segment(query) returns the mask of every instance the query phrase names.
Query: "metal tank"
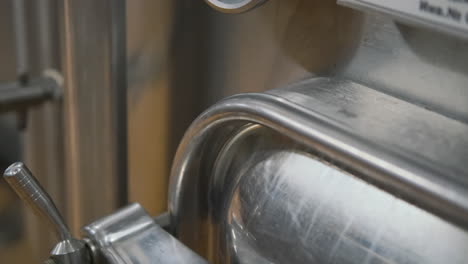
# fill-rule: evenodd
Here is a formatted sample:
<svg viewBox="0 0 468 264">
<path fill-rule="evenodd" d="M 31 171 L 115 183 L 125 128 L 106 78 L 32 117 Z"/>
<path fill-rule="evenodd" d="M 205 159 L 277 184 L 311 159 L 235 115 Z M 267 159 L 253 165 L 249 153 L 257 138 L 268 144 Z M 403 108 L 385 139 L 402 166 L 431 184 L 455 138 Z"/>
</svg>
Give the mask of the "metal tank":
<svg viewBox="0 0 468 264">
<path fill-rule="evenodd" d="M 465 263 L 468 259 L 468 173 L 465 163 L 468 159 L 468 71 L 468 5 L 463 1 L 439 0 L 416 1 L 346 0 L 272 0 L 142 1 L 112 2 L 70 1 L 58 6 L 58 13 L 63 15 L 63 54 L 65 129 L 65 184 L 72 195 L 64 194 L 66 222 L 24 164 L 17 163 L 5 171 L 5 178 L 20 196 L 57 230 L 59 242 L 51 253 L 49 263 L 292 263 Z M 78 240 L 69 232 L 65 222 L 74 230 L 84 225 Z M 108 214 L 128 201 L 136 201 L 144 205 L 133 204 Z M 126 83 L 128 99 L 123 100 L 122 83 Z M 163 210 L 168 199 L 168 213 L 152 218 Z M 48 177 L 46 172 L 32 168 L 33 172 Z M 121 109 L 127 109 L 127 119 L 122 117 Z"/>
</svg>

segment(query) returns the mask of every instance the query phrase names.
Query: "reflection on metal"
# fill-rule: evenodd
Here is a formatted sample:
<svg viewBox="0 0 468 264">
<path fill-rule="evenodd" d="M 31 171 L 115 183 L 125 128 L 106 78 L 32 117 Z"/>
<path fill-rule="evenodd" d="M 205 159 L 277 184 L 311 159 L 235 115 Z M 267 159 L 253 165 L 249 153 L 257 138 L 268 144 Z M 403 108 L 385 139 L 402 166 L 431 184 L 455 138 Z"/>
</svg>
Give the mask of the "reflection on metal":
<svg viewBox="0 0 468 264">
<path fill-rule="evenodd" d="M 61 7 L 63 27 L 63 72 L 65 81 L 64 90 L 65 163 L 67 179 L 66 186 L 69 204 L 67 214 L 72 231 L 77 232 L 82 226 L 99 217 L 109 213 L 126 203 L 127 197 L 127 170 L 126 135 L 127 127 L 125 45 L 125 1 L 66 0 Z"/>
<path fill-rule="evenodd" d="M 219 249 L 223 258 L 219 258 L 218 263 L 425 263 L 430 264 L 445 263 L 449 258 L 451 263 L 465 263 L 468 258 L 468 232 L 441 219 L 346 173 L 321 160 L 317 160 L 309 154 L 291 149 L 267 151 L 261 155 L 257 154 L 250 158 L 247 166 L 235 169 L 228 176 L 236 179 L 237 185 L 224 186 L 224 190 L 229 191 L 229 195 L 216 202 L 216 209 L 219 213 L 219 228 L 225 239 Z M 227 208 L 223 210 L 220 203 L 228 204 Z"/>
<path fill-rule="evenodd" d="M 316 75 L 335 76 L 362 84 L 410 103 L 421 105 L 437 113 L 468 123 L 468 92 L 467 42 L 456 38 L 421 28 L 397 23 L 390 17 L 374 13 L 366 13 L 337 5 L 335 0 L 314 1 L 306 0 L 270 0 L 260 7 L 242 14 L 233 16 L 215 12 L 202 1 L 128 1 L 129 6 L 139 6 L 132 14 L 130 25 L 134 26 L 129 32 L 129 37 L 138 36 L 129 40 L 133 47 L 132 58 L 137 63 L 129 65 L 129 71 L 136 81 L 130 83 L 144 83 L 145 91 L 141 92 L 143 85 L 134 85 L 140 89 L 130 90 L 130 94 L 139 94 L 145 101 L 137 101 L 132 114 L 135 120 L 152 121 L 150 129 L 143 129 L 135 125 L 130 129 L 139 132 L 134 133 L 131 140 L 141 142 L 133 148 L 144 159 L 137 159 L 138 168 L 150 168 L 145 171 L 137 171 L 134 175 L 153 175 L 153 179 L 136 187 L 148 196 L 164 196 L 155 179 L 161 178 L 165 171 L 153 166 L 163 154 L 154 151 L 157 146 L 166 147 L 172 150 L 195 115 L 226 96 L 244 92 L 260 92 Z M 431 148 L 446 149 L 442 140 L 435 140 L 439 145 L 426 144 L 425 152 L 431 152 Z M 359 130 L 364 138 L 368 129 L 379 130 L 377 123 Z M 404 120 L 398 124 L 394 124 L 392 131 L 397 131 L 410 121 Z M 413 134 L 402 142 L 412 141 L 419 134 L 413 126 Z M 394 122 L 381 117 L 376 119 L 381 124 Z M 157 202 L 145 202 L 145 207 L 155 206 Z M 452 133 L 454 137 L 464 139 L 458 133 Z M 161 138 L 161 143 L 154 142 L 154 137 Z M 462 157 L 462 153 L 447 156 Z M 374 112 L 375 108 L 369 107 L 367 111 Z M 151 15 L 158 9 L 158 16 Z M 433 137 L 424 133 L 426 139 Z M 425 131 L 423 124 L 418 129 Z M 201 187 L 199 192 L 207 191 Z M 167 71 L 172 73 L 168 78 Z M 155 108 L 141 106 L 149 105 Z"/>
<path fill-rule="evenodd" d="M 174 60 L 172 56 L 175 53 L 180 55 L 180 51 L 172 52 L 179 41 L 172 41 L 175 28 L 175 10 L 174 6 L 179 5 L 180 1 L 168 0 L 146 1 L 140 1 L 126 0 L 126 6 L 127 32 L 126 36 L 127 42 L 126 51 L 127 61 L 126 65 L 128 105 L 127 109 L 128 123 L 128 198 L 130 202 L 136 201 L 140 204 L 151 214 L 155 215 L 167 211 L 167 192 L 169 169 L 174 150 L 169 153 L 170 139 L 174 134 L 170 128 L 172 122 L 181 122 L 181 117 L 172 117 L 168 115 L 178 113 L 186 116 L 188 104 L 183 103 L 177 104 L 178 111 L 169 110 L 173 103 L 172 93 L 179 95 L 183 92 L 184 96 L 177 96 L 177 101 L 187 96 L 187 90 L 177 92 L 170 78 L 171 74 L 178 75 L 170 66 Z M 207 8 L 203 1 L 193 1 L 189 2 Z M 190 79 L 184 76 L 184 80 Z M 198 113 L 190 113 L 196 116 Z M 183 133 L 184 128 L 179 130 Z"/>
<path fill-rule="evenodd" d="M 267 0 L 205 0 L 207 3 L 215 9 L 222 12 L 229 13 L 239 13 L 247 11 L 256 7 L 265 2 Z"/>
<path fill-rule="evenodd" d="M 194 122 L 181 143 L 173 167 L 170 189 L 171 226 L 180 240 L 214 263 L 267 263 L 274 262 L 285 263 L 324 262 L 367 263 L 391 261 L 398 263 L 437 263 L 448 258 L 460 264 L 467 256 L 468 200 L 466 159 L 468 155 L 467 125 L 363 86 L 347 81 L 324 78 L 316 78 L 293 85 L 285 89 L 275 90 L 262 94 L 239 95 L 222 101 L 203 114 Z M 438 230 L 440 241 L 429 242 L 428 228 Z M 347 171 L 343 173 L 333 167 L 337 165 Z"/>
<path fill-rule="evenodd" d="M 432 30 L 436 30 L 467 39 L 468 37 L 468 7 L 464 1 L 457 1 L 435 0 L 431 1 L 407 0 L 397 1 L 375 0 L 338 0 L 339 4 L 363 10 L 369 10 L 383 13 L 393 17 L 400 21 L 428 28 Z"/>
<path fill-rule="evenodd" d="M 201 258 L 156 224 L 153 219 L 149 216 L 139 204 L 132 204 L 83 228 L 83 232 L 94 251 L 94 260 L 98 263 L 121 264 L 143 264 L 150 263 L 173 264 L 206 264 L 207 262 Z"/>
</svg>

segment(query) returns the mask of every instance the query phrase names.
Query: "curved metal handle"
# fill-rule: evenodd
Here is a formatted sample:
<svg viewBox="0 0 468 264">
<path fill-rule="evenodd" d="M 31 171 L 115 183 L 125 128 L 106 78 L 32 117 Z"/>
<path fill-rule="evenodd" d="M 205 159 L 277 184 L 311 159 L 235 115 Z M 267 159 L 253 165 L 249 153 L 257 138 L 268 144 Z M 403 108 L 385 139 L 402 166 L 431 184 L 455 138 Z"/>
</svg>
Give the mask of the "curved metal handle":
<svg viewBox="0 0 468 264">
<path fill-rule="evenodd" d="M 23 201 L 24 200 L 33 211 L 40 217 L 46 220 L 55 232 L 60 240 L 70 240 L 72 237 L 58 210 L 50 197 L 35 178 L 29 169 L 21 162 L 17 162 L 8 167 L 5 171 L 3 176 L 6 181 Z"/>
</svg>

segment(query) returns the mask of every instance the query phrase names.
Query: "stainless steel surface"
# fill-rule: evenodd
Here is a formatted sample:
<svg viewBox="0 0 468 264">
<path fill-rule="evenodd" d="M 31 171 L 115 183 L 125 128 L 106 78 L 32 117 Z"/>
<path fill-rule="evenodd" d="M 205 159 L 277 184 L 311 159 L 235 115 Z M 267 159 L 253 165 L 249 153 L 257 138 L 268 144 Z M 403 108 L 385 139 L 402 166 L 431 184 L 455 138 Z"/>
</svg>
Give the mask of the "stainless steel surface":
<svg viewBox="0 0 468 264">
<path fill-rule="evenodd" d="M 156 1 L 128 1 L 127 41 L 129 88 L 129 145 L 131 149 L 130 174 L 133 201 L 139 201 L 153 213 L 163 210 L 161 203 L 167 193 L 159 186 L 165 186 L 168 165 L 185 130 L 202 111 L 226 96 L 246 92 L 258 92 L 279 87 L 317 75 L 348 79 L 464 122 L 468 122 L 468 99 L 467 42 L 457 38 L 414 26 L 403 24 L 381 14 L 360 12 L 349 8 L 337 5 L 335 0 L 312 1 L 308 0 L 270 0 L 248 12 L 234 15 L 221 13 L 211 8 L 203 1 L 180 0 L 176 1 L 160 0 Z"/>
<path fill-rule="evenodd" d="M 61 92 L 61 88 L 55 79 L 48 77 L 44 77 L 31 81 L 27 86 L 23 86 L 20 82 L 15 82 L 4 84 L 0 84 L 0 113 L 8 112 L 16 110 L 25 110 L 29 107 L 35 106 L 51 99 L 59 99 Z"/>
<path fill-rule="evenodd" d="M 60 8 L 62 31 L 62 62 L 64 77 L 64 128 L 66 185 L 68 206 L 67 215 L 72 231 L 76 232 L 84 225 L 92 220 L 109 213 L 127 202 L 127 132 L 125 36 L 125 1 L 68 0 L 61 2 Z"/>
<path fill-rule="evenodd" d="M 152 218 L 144 210 L 140 205 L 135 203 L 127 206 L 112 214 L 84 227 L 83 232 L 87 239 L 94 249 L 94 258 L 98 263 L 121 264 L 143 264 L 150 263 L 173 264 L 183 264 L 187 263 L 202 264 L 207 262 L 194 253 L 189 249 L 156 224 Z"/>
<path fill-rule="evenodd" d="M 86 264 L 91 263 L 91 256 L 88 248 L 86 244 L 82 241 L 74 238 L 64 240 L 60 241 L 52 250 L 50 253 L 53 260 L 58 264 Z"/>
<path fill-rule="evenodd" d="M 154 218 L 154 222 L 164 229 L 169 229 L 170 227 L 170 214 L 167 212 L 165 212 L 159 215 Z"/>
<path fill-rule="evenodd" d="M 89 250 L 86 244 L 82 241 L 74 238 L 69 239 L 60 241 L 52 250 L 50 253 L 52 259 L 58 264 L 84 264 L 91 263 L 91 258 Z"/>
<path fill-rule="evenodd" d="M 190 8 L 184 9 L 184 4 L 176 11 L 178 22 L 175 34 L 175 52 L 185 54 L 175 58 L 175 65 L 187 63 L 188 51 L 195 47 L 201 57 L 189 57 L 197 63 L 187 68 L 175 67 L 177 79 L 187 80 L 185 91 L 188 92 L 195 87 L 203 99 L 195 99 L 206 108 L 223 97 L 242 92 L 262 91 L 275 88 L 316 75 L 335 76 L 349 79 L 403 99 L 429 108 L 434 111 L 466 121 L 468 120 L 468 91 L 465 84 L 468 80 L 468 72 L 464 62 L 468 60 L 467 41 L 462 39 L 414 26 L 395 22 L 391 17 L 373 13 L 360 12 L 346 7 L 338 6 L 334 0 L 315 1 L 299 0 L 270 0 L 250 12 L 232 16 L 201 7 L 204 3 L 190 3 Z M 199 79 L 191 78 L 194 71 Z M 177 107 L 184 109 L 181 102 Z"/>
<path fill-rule="evenodd" d="M 283 145 L 276 149 L 254 154 L 247 159 L 246 166 L 228 167 L 233 170 L 221 176 L 229 177 L 238 185 L 218 186 L 229 194 L 224 196 L 217 195 L 214 205 L 219 232 L 222 234 L 217 263 L 357 263 L 363 264 L 374 263 L 465 263 L 468 258 L 468 232 L 445 221 L 351 175 L 323 160 L 317 159 L 311 155 Z M 226 167 L 216 167 L 222 170 Z"/>
<path fill-rule="evenodd" d="M 468 38 L 468 20 L 467 15 L 466 2 L 460 1 L 453 1 L 437 0 L 432 2 L 415 0 L 411 1 L 393 1 L 393 3 L 380 0 L 337 0 L 339 4 L 366 11 L 380 12 L 390 16 L 400 21 L 422 27 L 447 33 L 459 37 Z"/>
<path fill-rule="evenodd" d="M 167 195 L 168 177 L 172 155 L 168 151 L 174 130 L 182 133 L 185 128 L 179 129 L 170 129 L 171 122 L 179 122 L 183 118 L 170 117 L 177 112 L 170 109 L 173 99 L 171 94 L 182 94 L 187 95 L 187 91 L 177 93 L 170 77 L 174 74 L 171 66 L 174 61 L 174 47 L 178 41 L 172 41 L 175 30 L 175 12 L 178 1 L 169 0 L 147 1 L 138 1 L 126 0 L 127 30 L 127 62 L 128 126 L 128 197 L 130 202 L 138 202 L 152 215 L 157 215 L 167 210 Z M 183 117 L 190 111 L 179 109 Z M 202 6 L 208 7 L 201 1 Z M 184 80 L 191 79 L 186 76 Z"/>
<path fill-rule="evenodd" d="M 54 248 L 51 252 L 52 258 L 59 263 L 68 264 L 80 264 L 89 262 L 89 253 L 87 248 L 83 242 L 72 237 L 58 210 L 52 200 L 47 193 L 38 182 L 26 166 L 22 162 L 17 162 L 8 167 L 4 173 L 4 178 L 7 182 L 21 198 L 37 215 L 48 223 L 50 228 L 54 230 L 60 242 Z"/>
<path fill-rule="evenodd" d="M 333 246 L 315 247 L 312 251 L 304 242 L 299 252 L 287 251 L 285 257 L 277 253 L 277 247 L 286 247 L 287 242 L 281 242 L 288 232 L 305 234 L 306 243 L 314 221 L 333 223 L 337 215 L 348 214 L 346 207 L 353 208 L 360 205 L 358 197 L 368 195 L 371 202 L 375 197 L 394 197 L 396 202 L 382 198 L 382 207 L 372 203 L 367 210 L 355 214 L 370 219 L 385 232 L 405 234 L 422 240 L 407 241 L 405 237 L 383 238 L 378 232 L 368 231 L 366 225 L 353 227 L 359 230 L 361 245 L 355 248 L 344 246 L 352 254 L 361 254 L 362 245 L 373 257 L 351 257 L 346 263 L 376 262 L 374 254 L 399 263 L 425 263 L 437 259 L 456 256 L 458 263 L 465 259 L 466 244 L 457 244 L 466 240 L 465 230 L 468 226 L 468 171 L 464 164 L 468 157 L 468 125 L 349 81 L 326 78 L 313 78 L 288 87 L 261 94 L 240 95 L 221 101 L 199 117 L 187 132 L 179 148 L 172 171 L 170 190 L 170 209 L 173 227 L 178 238 L 210 261 L 217 263 L 249 263 L 254 256 L 244 248 L 234 255 L 231 242 L 238 234 L 233 231 L 233 216 L 226 213 L 227 207 L 244 213 L 242 203 L 246 202 L 245 214 L 251 214 L 268 224 L 257 226 L 255 230 L 276 230 L 278 237 L 262 237 L 274 244 L 270 247 L 259 238 L 255 259 L 302 264 L 304 260 L 322 262 L 331 254 L 337 254 L 337 262 L 344 255 L 332 252 Z M 358 185 L 336 184 L 330 178 L 324 178 L 324 184 L 313 188 L 323 189 L 323 196 L 303 196 L 283 186 L 291 176 L 285 172 L 289 164 L 283 164 L 274 157 L 284 149 L 288 152 L 299 152 L 342 168 L 349 173 L 338 177 L 350 179 L 341 181 L 361 182 L 370 189 L 360 196 L 337 196 L 339 207 L 333 208 L 323 205 L 323 212 L 332 209 L 333 213 L 318 214 L 313 207 L 298 207 L 306 224 L 293 227 L 296 214 L 277 212 L 275 208 L 289 202 L 316 204 L 317 200 L 328 199 L 326 193 L 344 192 L 343 187 L 349 187 L 349 194 L 359 193 Z M 438 243 L 422 245 L 429 237 L 425 237 L 426 228 L 440 229 L 448 231 L 447 236 L 439 238 L 449 247 L 438 250 Z M 236 142 L 252 123 L 261 125 L 260 132 L 240 143 Z M 282 165 L 276 169 L 269 169 L 262 174 L 251 172 L 260 162 L 271 158 L 272 166 Z M 322 245 L 330 238 L 330 246 L 337 242 L 336 235 L 327 229 L 317 228 L 312 231 L 323 235 Z M 291 164 L 291 171 L 315 171 L 317 161 L 307 168 L 305 160 L 299 165 Z M 405 248 L 422 258 L 414 260 L 402 249 L 394 248 L 403 241 L 410 244 Z M 319 180 L 308 172 L 301 176 L 306 187 Z M 248 192 L 233 199 L 233 189 L 242 188 L 245 181 Z M 407 230 L 405 224 L 430 223 L 422 229 Z M 257 236 L 242 228 L 247 240 L 256 241 Z M 392 217 L 399 217 L 400 212 L 408 216 L 407 221 L 393 221 Z M 263 201 L 271 202 L 272 210 L 261 210 Z M 265 178 L 271 180 L 253 187 L 254 182 Z M 386 208 L 388 214 L 380 215 L 379 208 Z M 347 224 L 346 219 L 341 219 L 337 228 Z M 289 241 L 293 246 L 300 242 Z M 291 163 L 297 158 L 292 154 Z M 275 223 L 275 217 L 281 218 Z"/>
<path fill-rule="evenodd" d="M 355 52 L 350 60 L 342 63 L 338 68 L 336 75 L 346 78 L 422 106 L 431 110 L 468 123 L 468 90 L 466 86 L 468 79 L 468 70 L 464 65 L 468 58 L 468 41 L 440 33 L 395 22 L 389 18 L 384 16 L 368 15 L 362 29 L 362 34 L 359 48 Z"/>
<path fill-rule="evenodd" d="M 205 0 L 208 4 L 217 10 L 222 12 L 229 13 L 241 13 L 256 7 L 266 1 L 267 0 Z"/>
</svg>

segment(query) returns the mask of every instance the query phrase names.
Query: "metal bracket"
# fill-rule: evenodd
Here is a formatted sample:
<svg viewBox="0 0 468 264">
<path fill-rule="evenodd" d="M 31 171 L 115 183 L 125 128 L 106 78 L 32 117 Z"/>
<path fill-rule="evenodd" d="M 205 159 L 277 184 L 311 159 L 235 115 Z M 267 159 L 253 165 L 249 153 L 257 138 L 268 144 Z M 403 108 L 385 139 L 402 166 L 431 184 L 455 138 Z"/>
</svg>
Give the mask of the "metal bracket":
<svg viewBox="0 0 468 264">
<path fill-rule="evenodd" d="M 207 264 L 208 262 L 199 256 L 158 225 L 153 218 L 149 216 L 139 204 L 135 203 L 125 207 L 114 213 L 84 227 L 83 230 L 85 240 L 92 251 L 94 263 L 127 264 L 159 263 L 164 264 Z"/>
</svg>

